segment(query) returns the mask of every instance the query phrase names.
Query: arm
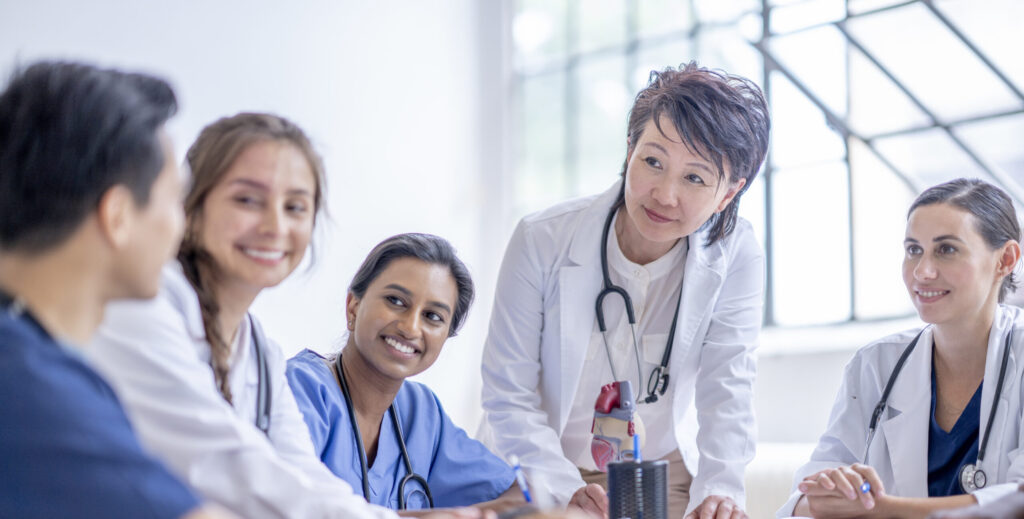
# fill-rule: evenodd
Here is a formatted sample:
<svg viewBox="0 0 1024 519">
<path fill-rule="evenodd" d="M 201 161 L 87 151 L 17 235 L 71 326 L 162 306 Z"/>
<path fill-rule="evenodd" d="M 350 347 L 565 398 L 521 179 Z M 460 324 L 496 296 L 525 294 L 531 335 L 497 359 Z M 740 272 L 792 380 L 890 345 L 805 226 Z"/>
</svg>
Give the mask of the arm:
<svg viewBox="0 0 1024 519">
<path fill-rule="evenodd" d="M 173 297 L 163 294 L 154 301 L 113 304 L 93 346 L 94 361 L 115 384 L 144 445 L 164 458 L 174 471 L 205 496 L 246 517 L 329 517 L 344 514 L 353 517 L 394 517 L 389 511 L 367 505 L 346 483 L 334 477 L 323 467 L 318 471 L 295 464 L 296 450 L 308 450 L 308 457 L 314 460 L 307 432 L 303 430 L 305 448 L 285 447 L 283 454 L 252 424 L 242 420 L 217 392 L 209 366 L 199 357 L 188 331 L 183 310 L 172 303 Z M 280 412 L 290 413 L 295 404 L 280 372 L 273 376 L 275 419 L 280 420 Z M 276 370 L 284 371 L 280 362 Z M 272 429 L 279 426 L 272 421 Z"/>
<path fill-rule="evenodd" d="M 544 272 L 525 223 L 521 221 L 510 240 L 499 274 L 489 333 L 484 347 L 482 369 L 482 401 L 486 421 L 493 436 L 491 447 L 504 456 L 517 455 L 537 485 L 542 480 L 547 490 L 559 503 L 566 504 L 576 490 L 584 485 L 576 466 L 566 458 L 561 449 L 559 436 L 550 425 L 551 417 L 542 409 L 540 390 L 542 334 L 544 323 L 544 278 L 555 273 Z"/>
<path fill-rule="evenodd" d="M 708 329 L 703 339 L 695 395 L 695 403 L 700 426 L 697 438 L 697 444 L 701 454 L 696 476 L 691 487 L 688 511 L 692 511 L 712 495 L 730 498 L 741 509 L 744 503 L 743 476 L 745 467 L 753 457 L 755 448 L 755 429 L 752 404 L 752 387 L 756 368 L 753 354 L 762 317 L 764 273 L 764 258 L 748 227 L 738 227 L 737 232 L 737 252 L 730 260 L 723 284 L 713 308 Z"/>
</svg>

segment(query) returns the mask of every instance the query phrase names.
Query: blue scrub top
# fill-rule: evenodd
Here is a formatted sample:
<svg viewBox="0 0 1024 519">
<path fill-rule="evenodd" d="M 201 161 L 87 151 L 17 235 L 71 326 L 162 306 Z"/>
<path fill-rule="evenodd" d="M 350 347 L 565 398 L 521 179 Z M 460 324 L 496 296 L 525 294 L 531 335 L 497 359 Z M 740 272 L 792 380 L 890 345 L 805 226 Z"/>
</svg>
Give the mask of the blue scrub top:
<svg viewBox="0 0 1024 519">
<path fill-rule="evenodd" d="M 948 433 L 939 426 L 935 419 L 936 395 L 936 382 L 933 368 L 931 379 L 931 404 L 928 451 L 928 483 L 929 497 L 940 497 L 964 494 L 959 482 L 959 474 L 961 467 L 967 464 L 976 463 L 979 449 L 979 430 L 982 384 L 978 388 L 954 425 Z"/>
<path fill-rule="evenodd" d="M 198 506 L 198 499 L 160 463 L 142 450 L 123 410 L 109 385 L 73 351 L 61 346 L 35 321 L 26 315 L 13 316 L 0 307 L 0 517 L 25 518 L 90 517 L 178 518 Z"/>
<path fill-rule="evenodd" d="M 434 393 L 423 384 L 405 380 L 397 395 L 395 401 L 413 470 L 428 481 L 435 507 L 466 506 L 494 499 L 510 488 L 514 481 L 514 475 L 510 466 L 489 451 L 484 445 L 470 437 L 450 420 Z M 362 478 L 358 450 L 346 405 L 338 383 L 325 358 L 310 350 L 304 350 L 288 361 L 287 376 L 299 408 L 309 428 L 317 454 L 332 472 L 349 483 L 357 494 L 362 494 Z M 377 454 L 373 464 L 368 470 L 371 503 L 393 509 L 398 509 L 398 487 L 406 472 L 399 445 L 389 413 L 385 413 L 381 426 Z M 418 484 L 410 481 L 405 489 L 408 510 L 427 508 L 428 503 Z"/>
</svg>

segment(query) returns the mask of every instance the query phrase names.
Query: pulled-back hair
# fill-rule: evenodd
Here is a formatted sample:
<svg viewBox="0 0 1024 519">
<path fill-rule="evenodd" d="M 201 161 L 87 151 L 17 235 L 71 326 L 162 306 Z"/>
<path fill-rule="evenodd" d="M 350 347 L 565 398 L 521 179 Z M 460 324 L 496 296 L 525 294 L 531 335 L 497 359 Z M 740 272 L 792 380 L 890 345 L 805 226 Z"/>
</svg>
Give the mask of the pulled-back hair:
<svg viewBox="0 0 1024 519">
<path fill-rule="evenodd" d="M 186 277 L 198 295 L 206 338 L 211 348 L 211 363 L 218 388 L 225 399 L 231 401 L 230 387 L 228 382 L 230 347 L 220 328 L 218 318 L 219 310 L 215 290 L 219 269 L 211 255 L 203 248 L 200 233 L 203 206 L 207 196 L 222 179 L 238 157 L 252 145 L 264 142 L 286 142 L 294 146 L 305 157 L 314 176 L 314 221 L 323 204 L 325 177 L 322 161 L 304 132 L 296 125 L 283 117 L 262 113 L 240 113 L 234 116 L 222 118 L 204 128 L 187 153 L 186 159 L 192 174 L 191 186 L 185 200 L 186 230 L 177 256 Z"/>
<path fill-rule="evenodd" d="M 458 296 L 452 315 L 448 334 L 449 338 L 455 336 L 462 325 L 474 298 L 474 284 L 466 266 L 458 257 L 454 249 L 446 239 L 430 234 L 409 233 L 393 236 L 386 239 L 374 247 L 357 271 L 349 287 L 349 292 L 362 299 L 371 283 L 395 260 L 403 258 L 414 258 L 429 264 L 440 265 L 448 268 L 456 284 Z"/>
<path fill-rule="evenodd" d="M 151 188 L 166 162 L 157 132 L 177 110 L 176 98 L 168 83 L 152 76 L 100 68 L 80 63 L 43 61 L 15 73 L 0 97 L 0 248 L 35 253 L 54 247 L 70 236 L 97 206 L 103 194 L 116 185 L 127 186 L 139 207 L 148 204 Z"/>
<path fill-rule="evenodd" d="M 676 68 L 670 67 L 663 70 L 651 72 L 648 86 L 639 92 L 629 114 L 627 136 L 627 157 L 634 149 L 647 123 L 653 120 L 658 130 L 664 134 L 661 124 L 661 116 L 667 116 L 688 148 L 715 166 L 720 181 L 738 182 L 741 178 L 747 181 L 724 210 L 713 215 L 704 225 L 709 231 L 705 246 L 710 245 L 731 233 L 738 217 L 738 207 L 742 194 L 750 187 L 766 156 L 770 130 L 770 117 L 765 99 L 759 87 L 747 79 L 700 67 L 694 61 Z M 624 203 L 624 182 L 616 203 L 616 208 Z M 623 165 L 622 176 L 626 175 L 628 161 Z"/>
<path fill-rule="evenodd" d="M 982 236 L 988 246 L 993 250 L 1001 247 L 1011 240 L 1021 241 L 1021 229 L 1012 200 L 1002 189 L 979 179 L 958 178 L 932 187 L 923 191 L 912 204 L 907 214 L 908 219 L 918 207 L 942 203 L 949 204 L 974 216 L 976 220 L 975 230 Z M 1008 292 L 1017 290 L 1017 278 L 1012 272 L 1002 280 L 998 298 L 998 302 L 1003 302 Z"/>
</svg>

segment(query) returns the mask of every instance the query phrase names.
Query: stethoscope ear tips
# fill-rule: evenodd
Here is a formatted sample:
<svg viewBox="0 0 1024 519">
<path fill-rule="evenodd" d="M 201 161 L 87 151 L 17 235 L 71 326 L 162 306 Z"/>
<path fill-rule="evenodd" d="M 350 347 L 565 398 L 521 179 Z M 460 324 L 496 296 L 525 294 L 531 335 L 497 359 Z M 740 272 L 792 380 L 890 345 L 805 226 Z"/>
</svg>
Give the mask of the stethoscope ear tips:
<svg viewBox="0 0 1024 519">
<path fill-rule="evenodd" d="M 658 401 L 658 395 L 654 394 L 650 394 L 645 398 L 644 402 L 647 403 L 654 403 Z"/>
</svg>

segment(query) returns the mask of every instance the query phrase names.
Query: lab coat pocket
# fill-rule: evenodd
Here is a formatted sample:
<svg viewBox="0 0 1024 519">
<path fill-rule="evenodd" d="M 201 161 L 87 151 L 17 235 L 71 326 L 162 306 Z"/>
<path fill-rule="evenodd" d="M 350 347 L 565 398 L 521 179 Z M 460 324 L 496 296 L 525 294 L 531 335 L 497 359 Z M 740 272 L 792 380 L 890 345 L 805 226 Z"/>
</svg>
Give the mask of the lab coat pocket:
<svg viewBox="0 0 1024 519">
<path fill-rule="evenodd" d="M 642 339 L 642 355 L 645 365 L 646 370 L 649 371 L 660 364 L 667 344 L 668 334 L 663 333 L 661 334 L 652 334 L 644 335 Z"/>
</svg>

